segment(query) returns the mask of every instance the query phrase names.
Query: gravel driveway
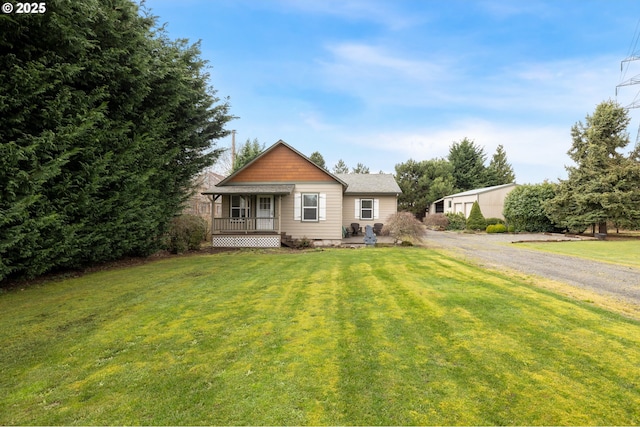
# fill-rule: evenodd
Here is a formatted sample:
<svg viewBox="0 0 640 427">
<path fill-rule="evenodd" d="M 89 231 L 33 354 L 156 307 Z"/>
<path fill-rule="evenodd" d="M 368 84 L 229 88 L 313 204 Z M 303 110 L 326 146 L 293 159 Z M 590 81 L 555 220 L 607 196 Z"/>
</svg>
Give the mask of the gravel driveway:
<svg viewBox="0 0 640 427">
<path fill-rule="evenodd" d="M 541 252 L 524 248 L 520 245 L 508 243 L 517 241 L 560 239 L 567 240 L 563 235 L 525 234 L 512 235 L 504 234 L 468 234 L 448 232 L 427 231 L 427 245 L 451 250 L 484 266 L 498 269 L 505 267 L 528 274 L 537 275 L 574 286 L 594 291 L 636 305 L 640 305 L 640 269 L 587 260 L 580 260 L 573 257 Z"/>
</svg>

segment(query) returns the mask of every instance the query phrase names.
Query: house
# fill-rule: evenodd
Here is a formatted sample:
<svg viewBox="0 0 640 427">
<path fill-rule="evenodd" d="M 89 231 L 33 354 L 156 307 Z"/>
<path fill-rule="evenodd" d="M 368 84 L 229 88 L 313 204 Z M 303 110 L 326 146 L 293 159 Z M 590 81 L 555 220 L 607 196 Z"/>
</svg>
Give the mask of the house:
<svg viewBox="0 0 640 427">
<path fill-rule="evenodd" d="M 222 213 L 222 208 L 221 201 L 212 202 L 211 198 L 201 193 L 206 191 L 214 186 L 225 177 L 221 175 L 210 171 L 205 171 L 197 176 L 194 180 L 193 184 L 195 192 L 186 202 L 183 214 L 188 214 L 202 217 L 207 223 L 210 230 L 212 214 L 220 217 Z"/>
<path fill-rule="evenodd" d="M 212 215 L 212 245 L 218 247 L 280 247 L 283 241 L 307 238 L 318 245 L 340 245 L 344 229 L 356 221 L 362 227 L 384 221 L 389 215 L 397 212 L 397 198 L 401 191 L 391 174 L 335 175 L 317 165 L 280 139 L 255 159 L 203 193 L 222 203 L 222 216 Z"/>
<path fill-rule="evenodd" d="M 346 227 L 353 223 L 359 223 L 364 231 L 365 226 L 384 222 L 389 216 L 397 213 L 397 196 L 402 192 L 392 174 L 336 174 L 335 176 L 347 184 L 343 197 L 343 219 L 342 224 Z"/>
<path fill-rule="evenodd" d="M 478 202 L 483 216 L 487 218 L 504 218 L 502 214 L 506 195 L 518 185 L 514 183 L 510 183 L 501 185 L 477 189 L 446 196 L 432 203 L 427 214 L 444 213 L 462 213 L 468 218 L 474 202 Z"/>
</svg>

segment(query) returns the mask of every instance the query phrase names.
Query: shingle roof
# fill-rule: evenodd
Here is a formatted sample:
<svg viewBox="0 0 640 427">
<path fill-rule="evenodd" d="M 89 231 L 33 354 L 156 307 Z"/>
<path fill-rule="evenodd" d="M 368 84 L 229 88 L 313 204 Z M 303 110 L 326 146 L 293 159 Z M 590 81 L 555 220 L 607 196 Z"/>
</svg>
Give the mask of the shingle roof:
<svg viewBox="0 0 640 427">
<path fill-rule="evenodd" d="M 400 194 L 402 191 L 391 174 L 336 174 L 336 176 L 347 184 L 347 188 L 344 194 Z"/>
</svg>

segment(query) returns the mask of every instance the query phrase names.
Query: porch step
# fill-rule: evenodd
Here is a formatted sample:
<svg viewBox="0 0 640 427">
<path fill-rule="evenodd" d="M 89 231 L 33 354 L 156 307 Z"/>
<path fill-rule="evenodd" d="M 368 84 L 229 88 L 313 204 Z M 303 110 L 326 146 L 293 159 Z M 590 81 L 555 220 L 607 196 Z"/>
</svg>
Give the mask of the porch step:
<svg viewBox="0 0 640 427">
<path fill-rule="evenodd" d="M 283 246 L 290 247 L 294 247 L 295 243 L 292 237 L 288 235 L 284 232 L 281 232 L 281 245 Z"/>
</svg>

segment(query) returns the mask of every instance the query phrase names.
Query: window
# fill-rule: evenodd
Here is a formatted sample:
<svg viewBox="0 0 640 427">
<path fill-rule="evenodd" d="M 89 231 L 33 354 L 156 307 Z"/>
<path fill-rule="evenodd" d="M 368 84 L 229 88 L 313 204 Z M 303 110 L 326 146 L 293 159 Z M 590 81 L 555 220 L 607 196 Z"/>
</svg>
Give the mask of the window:
<svg viewBox="0 0 640 427">
<path fill-rule="evenodd" d="M 318 221 L 318 209 L 319 205 L 318 200 L 318 194 L 302 194 L 302 221 Z"/>
<path fill-rule="evenodd" d="M 294 193 L 294 209 L 293 214 L 294 220 L 299 221 L 313 222 L 322 221 L 326 221 L 327 217 L 327 197 L 326 193 Z"/>
<path fill-rule="evenodd" d="M 367 219 L 374 219 L 373 210 L 373 199 L 361 199 L 361 208 L 360 219 L 366 220 Z"/>
<path fill-rule="evenodd" d="M 231 198 L 231 210 L 230 214 L 231 218 L 244 218 L 249 217 L 249 211 L 250 207 L 248 198 L 243 196 L 233 195 Z"/>
<path fill-rule="evenodd" d="M 355 199 L 355 210 L 354 215 L 355 219 L 368 220 L 375 220 L 379 218 L 379 209 L 380 203 L 379 199 Z"/>
<path fill-rule="evenodd" d="M 271 208 L 271 201 L 270 197 L 259 197 L 259 203 L 258 201 L 259 208 L 260 210 L 265 211 L 269 211 Z"/>
</svg>

